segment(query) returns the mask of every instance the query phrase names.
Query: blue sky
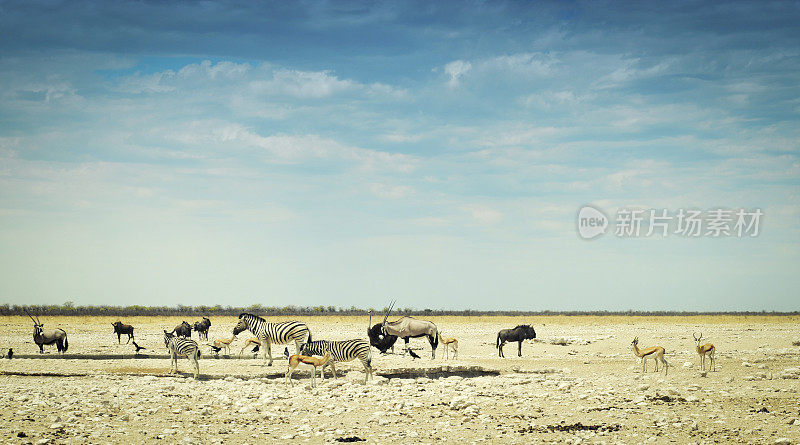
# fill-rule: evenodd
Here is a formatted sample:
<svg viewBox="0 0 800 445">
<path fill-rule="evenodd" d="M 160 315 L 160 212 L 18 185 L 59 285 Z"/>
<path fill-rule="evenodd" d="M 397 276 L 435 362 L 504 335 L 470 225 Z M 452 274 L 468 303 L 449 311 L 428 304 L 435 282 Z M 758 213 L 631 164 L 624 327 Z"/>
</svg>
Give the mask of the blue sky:
<svg viewBox="0 0 800 445">
<path fill-rule="evenodd" d="M 797 310 L 800 257 L 800 6 L 795 2 L 333 2 L 6 2 L 0 3 L 0 301 L 10 303 L 143 304 L 318 305 L 382 307 L 392 298 L 402 307 L 550 310 Z M 763 209 L 758 237 L 690 239 L 678 236 L 581 240 L 576 234 L 576 213 L 589 203 L 613 217 L 618 209 Z"/>
</svg>

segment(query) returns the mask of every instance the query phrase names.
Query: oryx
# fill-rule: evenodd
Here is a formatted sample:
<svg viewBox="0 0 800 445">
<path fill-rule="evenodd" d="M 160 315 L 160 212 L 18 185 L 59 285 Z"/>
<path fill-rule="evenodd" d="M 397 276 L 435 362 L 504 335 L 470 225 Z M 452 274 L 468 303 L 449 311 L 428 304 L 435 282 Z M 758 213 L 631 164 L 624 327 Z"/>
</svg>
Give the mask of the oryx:
<svg viewBox="0 0 800 445">
<path fill-rule="evenodd" d="M 393 322 L 387 322 L 388 317 L 396 301 L 391 304 L 387 311 L 381 326 L 381 334 L 384 336 L 395 336 L 403 339 L 407 350 L 409 350 L 409 339 L 419 337 L 427 336 L 432 349 L 432 359 L 435 359 L 435 351 L 438 345 L 438 330 L 435 324 L 429 321 L 419 320 L 412 317 L 405 316 L 398 320 Z M 379 339 L 372 330 L 368 332 L 371 344 L 380 343 L 382 339 Z"/>
<path fill-rule="evenodd" d="M 67 333 L 62 329 L 43 330 L 43 324 L 39 321 L 38 316 L 35 319 L 25 308 L 25 311 L 34 323 L 33 339 L 40 349 L 40 353 L 44 353 L 44 345 L 56 344 L 58 352 L 63 353 L 67 351 L 68 347 Z"/>
</svg>

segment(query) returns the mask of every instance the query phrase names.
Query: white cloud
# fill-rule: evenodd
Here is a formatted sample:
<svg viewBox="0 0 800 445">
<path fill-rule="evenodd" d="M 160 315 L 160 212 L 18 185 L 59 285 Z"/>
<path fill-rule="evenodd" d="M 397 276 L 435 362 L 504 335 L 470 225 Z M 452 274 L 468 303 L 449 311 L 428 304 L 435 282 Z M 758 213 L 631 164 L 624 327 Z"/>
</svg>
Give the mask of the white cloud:
<svg viewBox="0 0 800 445">
<path fill-rule="evenodd" d="M 414 187 L 405 185 L 390 185 L 382 183 L 373 183 L 370 187 L 372 194 L 383 199 L 401 199 L 413 195 L 415 191 Z"/>
<path fill-rule="evenodd" d="M 474 221 L 482 225 L 493 225 L 503 221 L 503 214 L 500 212 L 484 204 L 468 204 L 461 207 L 461 209 L 469 214 Z"/>
<path fill-rule="evenodd" d="M 463 76 L 472 69 L 472 64 L 469 62 L 460 60 L 456 60 L 445 65 L 444 70 L 449 77 L 448 85 L 450 88 L 454 88 L 458 87 L 460 79 Z"/>
</svg>

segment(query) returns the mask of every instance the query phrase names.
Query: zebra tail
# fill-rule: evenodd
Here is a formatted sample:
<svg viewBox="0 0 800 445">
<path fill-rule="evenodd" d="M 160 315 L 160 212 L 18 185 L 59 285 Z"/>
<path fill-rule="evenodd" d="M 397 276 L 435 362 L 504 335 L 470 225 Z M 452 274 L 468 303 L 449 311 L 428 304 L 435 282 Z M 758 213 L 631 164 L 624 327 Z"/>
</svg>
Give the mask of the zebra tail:
<svg viewBox="0 0 800 445">
<path fill-rule="evenodd" d="M 307 342 L 310 343 L 312 340 L 312 335 L 310 330 L 308 330 Z"/>
<path fill-rule="evenodd" d="M 201 354 L 201 352 L 199 348 L 196 351 L 195 358 L 198 359 L 200 358 Z"/>
</svg>

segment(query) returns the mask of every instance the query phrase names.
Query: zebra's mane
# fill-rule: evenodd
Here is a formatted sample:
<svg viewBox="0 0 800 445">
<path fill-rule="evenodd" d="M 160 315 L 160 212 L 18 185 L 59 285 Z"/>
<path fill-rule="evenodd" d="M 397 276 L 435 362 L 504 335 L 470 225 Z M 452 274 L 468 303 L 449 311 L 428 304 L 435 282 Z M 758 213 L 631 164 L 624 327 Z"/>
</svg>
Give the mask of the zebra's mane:
<svg viewBox="0 0 800 445">
<path fill-rule="evenodd" d="M 247 313 L 241 313 L 238 318 L 241 319 L 246 316 L 247 317 L 248 317 L 259 320 L 263 322 L 265 322 L 267 321 L 263 318 L 259 316 L 253 314 Z"/>
</svg>

